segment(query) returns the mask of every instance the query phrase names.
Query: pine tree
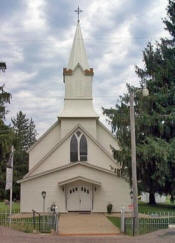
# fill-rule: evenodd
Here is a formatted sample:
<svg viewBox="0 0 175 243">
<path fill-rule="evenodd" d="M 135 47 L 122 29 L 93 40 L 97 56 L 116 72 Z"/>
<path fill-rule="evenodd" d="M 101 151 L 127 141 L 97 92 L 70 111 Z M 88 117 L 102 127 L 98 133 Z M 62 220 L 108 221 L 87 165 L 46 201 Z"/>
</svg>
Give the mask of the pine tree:
<svg viewBox="0 0 175 243">
<path fill-rule="evenodd" d="M 7 125 L 5 123 L 5 116 L 7 112 L 6 107 L 7 104 L 10 103 L 11 98 L 11 94 L 4 90 L 4 85 L 0 85 L 0 199 L 4 198 L 5 196 L 5 183 L 6 179 L 5 175 L 6 169 L 6 161 L 7 163 L 8 154 L 10 150 L 14 136 L 12 129 Z M 6 67 L 6 64 L 4 63 L 0 63 L 0 70 L 1 70 L 5 71 Z"/>
<path fill-rule="evenodd" d="M 36 141 L 37 132 L 35 126 L 34 122 L 31 117 L 29 124 L 28 131 L 28 144 L 27 145 L 29 149 Z"/>
<path fill-rule="evenodd" d="M 140 93 L 136 93 L 135 102 L 136 132 L 137 152 L 137 165 L 139 189 L 150 193 L 150 203 L 154 205 L 155 201 L 154 192 L 170 194 L 173 199 L 175 192 L 175 181 L 174 177 L 175 169 L 175 154 L 174 150 L 175 140 L 175 1 L 170 0 L 168 6 L 167 11 L 168 17 L 164 21 L 165 26 L 171 36 L 170 40 L 166 38 L 155 44 L 149 43 L 143 52 L 144 68 L 136 67 L 136 72 L 140 79 L 140 87 L 143 87 L 146 81 L 150 96 L 143 98 Z M 111 123 L 113 128 L 116 132 L 117 137 L 121 146 L 122 150 L 114 153 L 119 162 L 123 164 L 123 168 L 128 167 L 128 172 L 131 178 L 130 164 L 131 158 L 130 159 L 129 122 L 129 114 L 128 110 L 129 94 L 125 94 L 120 98 L 120 102 L 116 105 L 116 109 L 104 109 L 104 113 L 111 119 Z M 127 87 L 131 88 L 138 89 L 133 87 Z"/>
<path fill-rule="evenodd" d="M 18 150 L 27 151 L 30 147 L 36 140 L 37 133 L 34 122 L 31 117 L 30 121 L 22 111 L 19 111 L 16 116 L 16 118 L 11 118 L 14 131 L 16 135 L 17 140 L 16 145 Z"/>
<path fill-rule="evenodd" d="M 21 111 L 19 111 L 16 116 L 17 117 L 12 119 L 12 123 L 14 131 L 16 138 L 14 142 L 15 147 L 14 160 L 14 179 L 13 194 L 14 198 L 19 199 L 20 197 L 20 187 L 17 183 L 16 181 L 20 179 L 27 173 L 28 169 L 28 155 L 27 151 L 30 147 L 36 140 L 37 131 L 36 131 L 34 122 L 32 119 L 28 119 L 25 114 Z"/>
<path fill-rule="evenodd" d="M 16 118 L 13 118 L 11 119 L 14 130 L 17 138 L 17 142 L 18 150 L 26 151 L 28 147 L 28 140 L 29 124 L 29 120 L 30 119 L 26 118 L 26 114 L 25 114 L 21 111 L 20 110 L 17 114 Z"/>
</svg>

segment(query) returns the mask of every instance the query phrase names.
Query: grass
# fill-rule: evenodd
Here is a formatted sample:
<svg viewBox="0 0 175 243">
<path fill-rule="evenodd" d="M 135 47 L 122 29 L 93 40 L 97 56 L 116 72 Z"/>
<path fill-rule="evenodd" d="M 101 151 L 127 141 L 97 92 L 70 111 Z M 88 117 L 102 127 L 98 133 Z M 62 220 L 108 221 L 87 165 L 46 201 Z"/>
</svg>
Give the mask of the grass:
<svg viewBox="0 0 175 243">
<path fill-rule="evenodd" d="M 53 228 L 53 219 L 51 216 L 45 215 L 40 216 L 40 220 L 39 221 L 39 216 L 36 216 L 35 219 L 35 226 L 34 224 L 33 217 L 25 217 L 27 218 L 20 217 L 12 217 L 11 226 L 11 228 L 28 233 L 34 232 L 33 231 L 34 229 L 39 232 L 44 233 L 50 233 L 52 228 Z M 5 226 L 9 226 L 9 208 L 5 207 L 3 203 L 1 206 L 0 217 L 0 225 Z M 14 205 L 14 209 L 19 209 L 18 205 Z"/>
<path fill-rule="evenodd" d="M 107 216 L 107 217 L 116 227 L 120 228 L 120 218 L 118 217 Z"/>
<path fill-rule="evenodd" d="M 171 217 L 169 220 L 168 217 L 164 217 L 166 218 L 139 218 L 139 234 L 144 234 L 152 232 L 160 229 L 164 229 L 168 228 L 168 225 L 171 224 L 175 224 L 175 217 Z M 131 235 L 133 234 L 132 223 L 132 218 L 127 218 L 126 220 L 125 229 L 125 233 L 129 235 Z M 120 229 L 120 219 L 121 218 L 117 217 L 108 216 L 107 218 L 118 228 Z"/>
<path fill-rule="evenodd" d="M 10 210 L 9 205 L 7 205 L 3 202 L 0 202 L 0 213 L 6 212 Z M 20 209 L 20 203 L 18 202 L 13 202 L 12 209 L 12 211 L 19 211 Z"/>
<path fill-rule="evenodd" d="M 147 214 L 156 213 L 162 213 L 166 212 L 164 213 L 171 212 L 171 213 L 174 212 L 175 214 L 175 205 L 173 204 L 167 203 L 169 204 L 165 203 L 162 203 L 154 205 L 153 206 L 143 202 L 139 202 L 139 213 L 147 213 L 145 214 L 149 213 Z"/>
<path fill-rule="evenodd" d="M 154 206 L 147 204 L 148 203 L 139 202 L 139 213 L 143 213 L 145 214 L 152 215 L 155 217 L 143 218 L 143 217 L 139 219 L 139 234 L 143 234 L 155 231 L 161 229 L 167 229 L 169 224 L 175 224 L 175 205 L 173 204 L 167 203 L 163 203 L 157 204 Z M 132 227 L 132 219 L 131 217 L 126 219 L 126 234 L 131 235 L 132 235 L 133 232 Z M 109 217 L 107 217 L 116 227 L 120 228 L 120 217 L 107 216 Z M 169 219 L 168 216 L 168 212 L 169 212 L 171 217 Z M 162 217 L 158 217 L 158 212 L 161 216 Z"/>
<path fill-rule="evenodd" d="M 34 228 L 34 226 L 33 217 L 22 218 L 18 217 L 19 218 L 12 218 L 12 220 L 11 227 L 17 230 L 22 231 L 27 233 L 29 232 L 33 232 Z M 41 217 L 40 215 L 40 232 L 45 233 L 49 233 L 53 227 L 53 222 L 51 217 L 46 215 L 42 215 Z M 10 211 L 9 205 L 7 205 L 3 202 L 0 202 L 0 225 L 7 226 L 9 226 L 9 209 Z M 12 212 L 16 213 L 20 212 L 20 204 L 19 202 L 15 202 L 12 206 Z M 39 231 L 39 218 L 37 215 L 35 218 L 35 230 L 38 231 Z"/>
<path fill-rule="evenodd" d="M 33 231 L 34 229 L 38 232 L 45 233 L 50 233 L 52 228 L 52 224 L 49 224 L 49 220 L 47 216 L 41 216 L 40 219 L 40 227 L 39 224 L 39 218 L 37 215 L 35 218 L 35 227 L 34 227 L 33 218 L 23 218 L 13 219 L 11 227 L 17 230 L 22 231 L 28 233 L 34 232 Z"/>
<path fill-rule="evenodd" d="M 139 218 L 139 234 L 144 234 L 152 232 L 158 230 L 163 229 L 167 229 L 169 224 L 175 224 L 175 217 L 167 218 L 169 217 L 164 217 L 162 218 Z M 127 218 L 126 220 L 125 229 L 125 233 L 129 235 L 131 235 L 133 234 L 132 223 L 132 218 Z"/>
<path fill-rule="evenodd" d="M 12 227 L 13 229 L 27 233 L 32 233 L 34 229 L 32 224 L 20 223 L 12 223 L 11 225 L 11 229 Z"/>
</svg>

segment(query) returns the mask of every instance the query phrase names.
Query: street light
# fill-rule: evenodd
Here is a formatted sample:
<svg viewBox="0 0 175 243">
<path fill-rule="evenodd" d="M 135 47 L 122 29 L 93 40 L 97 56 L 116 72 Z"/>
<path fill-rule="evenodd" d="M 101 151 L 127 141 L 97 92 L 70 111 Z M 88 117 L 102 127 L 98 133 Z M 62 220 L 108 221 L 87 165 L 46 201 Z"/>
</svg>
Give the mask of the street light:
<svg viewBox="0 0 175 243">
<path fill-rule="evenodd" d="M 41 194 L 43 198 L 43 212 L 45 212 L 45 201 L 46 195 L 46 191 L 42 191 Z"/>
<path fill-rule="evenodd" d="M 136 147 L 135 128 L 135 120 L 134 101 L 134 91 L 131 90 L 130 93 L 130 118 L 131 136 L 131 151 L 132 169 L 132 183 L 133 201 L 133 220 L 134 218 L 133 225 L 133 232 L 134 234 L 138 234 L 139 226 L 138 207 L 138 195 L 137 178 L 136 159 Z M 148 96 L 149 94 L 149 92 L 145 85 L 142 90 L 142 95 L 144 96 Z"/>
</svg>

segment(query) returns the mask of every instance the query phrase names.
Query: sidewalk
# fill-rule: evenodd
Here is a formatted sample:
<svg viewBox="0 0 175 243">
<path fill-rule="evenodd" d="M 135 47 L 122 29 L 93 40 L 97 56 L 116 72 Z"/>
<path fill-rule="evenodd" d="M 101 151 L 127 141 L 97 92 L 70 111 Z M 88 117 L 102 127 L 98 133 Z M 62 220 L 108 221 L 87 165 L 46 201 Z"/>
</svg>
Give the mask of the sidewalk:
<svg viewBox="0 0 175 243">
<path fill-rule="evenodd" d="M 60 216 L 59 225 L 59 235 L 116 235 L 120 233 L 120 230 L 116 227 L 108 220 L 104 214 L 84 214 L 74 213 L 70 213 L 68 214 L 63 214 Z"/>
</svg>

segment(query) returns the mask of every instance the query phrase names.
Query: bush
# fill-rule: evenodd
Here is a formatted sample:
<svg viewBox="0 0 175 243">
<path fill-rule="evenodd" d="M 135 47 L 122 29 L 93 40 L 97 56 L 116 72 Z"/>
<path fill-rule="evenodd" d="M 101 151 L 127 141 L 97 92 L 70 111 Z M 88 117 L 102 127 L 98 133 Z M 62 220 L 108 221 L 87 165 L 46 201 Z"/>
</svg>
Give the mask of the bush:
<svg viewBox="0 0 175 243">
<path fill-rule="evenodd" d="M 107 206 L 107 212 L 110 214 L 112 212 L 112 208 L 113 206 L 110 202 Z"/>
</svg>

